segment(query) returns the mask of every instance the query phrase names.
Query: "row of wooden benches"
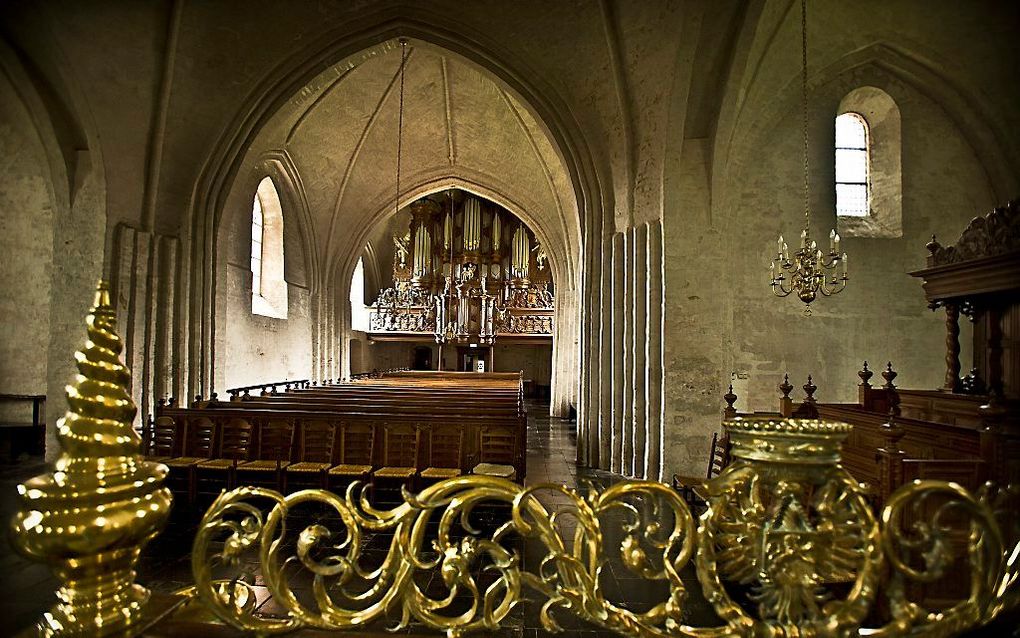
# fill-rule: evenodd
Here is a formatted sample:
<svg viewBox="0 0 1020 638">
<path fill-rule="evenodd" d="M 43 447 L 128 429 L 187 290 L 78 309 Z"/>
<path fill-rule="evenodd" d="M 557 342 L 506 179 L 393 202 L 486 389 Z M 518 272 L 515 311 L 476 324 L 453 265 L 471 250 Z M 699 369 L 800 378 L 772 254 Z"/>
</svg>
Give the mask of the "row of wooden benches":
<svg viewBox="0 0 1020 638">
<path fill-rule="evenodd" d="M 170 466 L 170 487 L 192 499 L 201 494 L 214 494 L 238 485 L 259 485 L 285 491 L 308 487 L 339 489 L 354 480 L 395 480 L 417 488 L 421 483 L 471 472 L 495 475 L 515 480 L 524 480 L 523 419 L 476 415 L 469 423 L 433 415 L 383 414 L 378 413 L 329 415 L 318 412 L 283 410 L 179 409 L 164 408 L 151 424 L 147 438 L 149 456 Z"/>
</svg>

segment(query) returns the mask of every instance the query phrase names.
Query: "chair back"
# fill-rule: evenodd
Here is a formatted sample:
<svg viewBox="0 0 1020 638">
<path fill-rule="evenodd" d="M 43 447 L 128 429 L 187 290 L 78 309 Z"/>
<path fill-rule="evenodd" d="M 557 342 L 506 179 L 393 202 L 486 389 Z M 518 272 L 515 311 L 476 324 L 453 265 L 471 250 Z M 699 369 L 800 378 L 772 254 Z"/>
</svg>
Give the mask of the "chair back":
<svg viewBox="0 0 1020 638">
<path fill-rule="evenodd" d="M 409 424 L 386 424 L 384 430 L 383 466 L 392 467 L 417 467 L 419 436 L 419 429 Z"/>
<path fill-rule="evenodd" d="M 730 459 L 731 446 L 729 436 L 726 432 L 721 436 L 717 433 L 713 433 L 707 477 L 710 479 L 720 474 L 725 467 L 729 464 Z"/>
<path fill-rule="evenodd" d="M 341 426 L 341 455 L 340 462 L 344 464 L 359 465 L 373 465 L 375 434 L 375 429 L 371 424 L 357 423 L 345 423 Z"/>
<path fill-rule="evenodd" d="M 301 430 L 300 447 L 298 461 L 318 463 L 332 463 L 334 459 L 334 444 L 337 439 L 335 435 L 336 429 L 332 423 L 322 420 L 303 421 Z"/>
<path fill-rule="evenodd" d="M 188 419 L 187 425 L 185 457 L 209 458 L 213 456 L 216 431 L 216 425 L 210 418 L 203 416 Z"/>
<path fill-rule="evenodd" d="M 462 459 L 464 432 L 463 428 L 459 426 L 433 426 L 429 432 L 429 466 L 437 468 L 455 468 L 460 469 L 462 465 Z"/>
<path fill-rule="evenodd" d="M 170 457 L 178 454 L 178 424 L 172 417 L 166 416 L 161 416 L 156 418 L 153 424 L 152 437 L 149 448 L 149 456 L 155 456 Z"/>
<path fill-rule="evenodd" d="M 260 460 L 267 460 L 284 462 L 290 460 L 294 434 L 294 421 L 274 419 L 260 427 L 258 451 L 256 458 Z"/>
<path fill-rule="evenodd" d="M 479 436 L 479 459 L 482 463 L 505 464 L 510 465 L 514 464 L 516 457 L 516 438 L 512 429 L 506 426 L 485 426 L 480 429 Z"/>
<path fill-rule="evenodd" d="M 252 424 L 243 418 L 235 417 L 226 422 L 222 427 L 219 445 L 219 458 L 230 459 L 237 461 L 248 460 L 252 437 Z"/>
</svg>

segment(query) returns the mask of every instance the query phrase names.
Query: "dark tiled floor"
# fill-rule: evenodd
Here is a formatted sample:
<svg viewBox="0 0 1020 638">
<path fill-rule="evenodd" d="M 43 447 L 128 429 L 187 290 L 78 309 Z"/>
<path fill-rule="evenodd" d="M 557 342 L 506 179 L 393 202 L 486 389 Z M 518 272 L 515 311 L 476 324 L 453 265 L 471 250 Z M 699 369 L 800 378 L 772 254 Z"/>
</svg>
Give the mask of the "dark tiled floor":
<svg viewBox="0 0 1020 638">
<path fill-rule="evenodd" d="M 532 405 L 529 412 L 528 461 L 528 484 L 552 483 L 585 490 L 589 484 L 603 489 L 620 478 L 612 474 L 576 467 L 573 423 L 549 418 L 547 405 Z M 177 505 L 166 528 L 146 549 L 138 567 L 138 580 L 155 591 L 168 593 L 192 583 L 190 552 L 195 527 L 203 512 Z M 27 627 L 51 604 L 56 583 L 46 567 L 32 563 L 11 551 L 10 542 L 4 542 L 0 556 L 0 568 L 7 577 L 0 580 L 0 610 L 16 630 Z M 629 572 L 613 553 L 622 538 L 623 513 L 610 513 L 601 519 L 611 560 L 602 570 L 600 584 L 607 599 L 634 610 L 643 611 L 667 599 L 665 584 L 646 581 Z M 513 610 L 503 622 L 500 630 L 492 636 L 526 638 L 548 635 L 541 625 L 540 614 L 544 602 L 537 593 L 529 590 L 527 601 Z M 8 522 L 17 506 L 15 488 L 17 483 L 47 469 L 40 460 L 28 460 L 14 466 L 0 467 L 0 514 Z M 566 638 L 590 638 L 613 635 L 576 618 L 567 611 L 553 613 Z M 527 570 L 536 573 L 546 552 L 539 542 L 513 537 L 504 542 L 504 546 L 519 553 Z M 714 616 L 702 597 L 692 574 L 683 574 L 692 594 L 687 606 L 692 621 L 711 622 Z M 365 564 L 376 565 L 385 555 L 390 536 L 377 535 L 366 542 Z M 421 573 L 416 579 L 426 594 L 441 598 L 447 592 L 439 574 Z M 504 520 L 508 510 L 497 507 L 480 508 L 478 516 L 481 525 L 495 527 L 496 520 Z M 311 599 L 311 584 L 295 566 L 292 584 L 298 599 Z M 265 588 L 257 587 L 261 613 L 274 616 L 282 611 L 276 601 L 269 599 Z M 551 491 L 539 492 L 539 498 L 550 511 L 568 503 L 567 496 Z M 249 582 L 259 587 L 262 582 L 254 556 L 238 568 L 250 574 Z M 571 543 L 576 521 L 571 517 L 563 517 L 561 525 L 565 537 Z M 473 573 L 483 587 L 495 578 L 479 564 Z M 412 624 L 407 633 L 430 633 Z M 224 576 L 237 574 L 235 568 Z M 328 526 L 332 521 L 327 518 L 322 521 Z"/>
</svg>

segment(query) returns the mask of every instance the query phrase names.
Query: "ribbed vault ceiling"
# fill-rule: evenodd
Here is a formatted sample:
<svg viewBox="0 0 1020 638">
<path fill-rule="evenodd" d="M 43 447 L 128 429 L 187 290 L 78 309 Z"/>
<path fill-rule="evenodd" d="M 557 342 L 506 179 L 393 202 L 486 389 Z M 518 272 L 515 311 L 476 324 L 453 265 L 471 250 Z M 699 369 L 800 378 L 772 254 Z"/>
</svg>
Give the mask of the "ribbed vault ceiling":
<svg viewBox="0 0 1020 638">
<path fill-rule="evenodd" d="M 575 256 L 568 256 L 566 246 L 579 246 L 578 219 L 573 191 L 558 154 L 530 112 L 485 73 L 450 53 L 411 41 L 405 71 L 401 190 L 403 200 L 451 182 L 490 197 L 524 218 L 548 245 L 554 265 L 572 270 Z M 301 177 L 314 228 L 311 234 L 327 269 L 359 252 L 372 227 L 392 211 L 395 182 L 401 48 L 393 41 L 360 55 L 357 64 L 346 61 L 327 69 L 295 96 L 263 128 L 247 157 L 252 166 L 266 153 L 283 149 L 290 155 Z"/>
</svg>

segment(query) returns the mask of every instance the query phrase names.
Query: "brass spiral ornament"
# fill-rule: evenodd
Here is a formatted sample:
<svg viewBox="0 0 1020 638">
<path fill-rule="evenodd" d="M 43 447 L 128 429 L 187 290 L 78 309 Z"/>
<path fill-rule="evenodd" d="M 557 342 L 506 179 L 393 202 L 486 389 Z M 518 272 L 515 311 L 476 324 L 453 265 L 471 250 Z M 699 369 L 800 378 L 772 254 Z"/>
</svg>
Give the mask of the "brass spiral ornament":
<svg viewBox="0 0 1020 638">
<path fill-rule="evenodd" d="M 69 410 L 56 426 L 62 453 L 50 473 L 34 477 L 18 487 L 22 507 L 13 520 L 14 545 L 27 556 L 50 564 L 61 583 L 55 606 L 36 624 L 39 636 L 105 636 L 129 632 L 138 625 L 150 592 L 134 583 L 135 568 L 142 546 L 162 529 L 171 507 L 171 492 L 162 486 L 168 468 L 142 459 L 140 438 L 131 425 L 137 410 L 130 396 L 130 370 L 118 359 L 123 348 L 116 330 L 116 319 L 107 284 L 98 283 L 94 306 L 87 318 L 87 338 L 83 348 L 75 354 L 78 376 L 66 389 Z"/>
</svg>

